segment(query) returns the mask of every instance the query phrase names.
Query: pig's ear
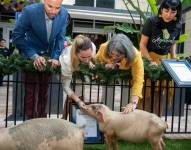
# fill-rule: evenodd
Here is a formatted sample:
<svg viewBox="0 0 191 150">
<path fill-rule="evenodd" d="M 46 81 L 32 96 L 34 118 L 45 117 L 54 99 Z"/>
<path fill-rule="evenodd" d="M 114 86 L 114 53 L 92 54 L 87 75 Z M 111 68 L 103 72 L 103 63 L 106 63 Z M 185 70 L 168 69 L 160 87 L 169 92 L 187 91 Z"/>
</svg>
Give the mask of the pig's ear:
<svg viewBox="0 0 191 150">
<path fill-rule="evenodd" d="M 102 112 L 100 111 L 98 111 L 96 112 L 97 116 L 98 122 L 104 122 L 105 120 L 104 121 L 104 116 Z"/>
</svg>

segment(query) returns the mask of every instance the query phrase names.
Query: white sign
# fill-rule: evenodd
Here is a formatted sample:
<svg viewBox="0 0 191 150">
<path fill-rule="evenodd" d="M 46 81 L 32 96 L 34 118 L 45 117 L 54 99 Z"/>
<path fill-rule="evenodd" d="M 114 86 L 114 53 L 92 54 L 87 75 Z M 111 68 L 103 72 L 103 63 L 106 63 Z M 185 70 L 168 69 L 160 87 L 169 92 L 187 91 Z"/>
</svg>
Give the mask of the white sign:
<svg viewBox="0 0 191 150">
<path fill-rule="evenodd" d="M 173 63 L 169 63 L 169 64 L 172 69 L 176 74 L 180 80 L 180 81 L 184 82 L 188 82 L 191 81 L 191 72 L 188 67 L 184 64 Z"/>
<path fill-rule="evenodd" d="M 97 137 L 97 122 L 95 118 L 94 120 L 94 118 L 87 115 L 80 111 L 80 109 L 77 109 L 76 112 L 76 124 L 81 126 L 84 125 L 85 125 L 85 137 Z"/>
</svg>

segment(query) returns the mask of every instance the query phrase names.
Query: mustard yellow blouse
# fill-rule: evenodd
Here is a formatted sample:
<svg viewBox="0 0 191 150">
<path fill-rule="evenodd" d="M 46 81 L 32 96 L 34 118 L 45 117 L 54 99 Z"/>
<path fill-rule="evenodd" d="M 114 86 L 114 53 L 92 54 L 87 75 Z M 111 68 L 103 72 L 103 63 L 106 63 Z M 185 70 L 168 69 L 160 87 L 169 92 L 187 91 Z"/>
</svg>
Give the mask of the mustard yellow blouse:
<svg viewBox="0 0 191 150">
<path fill-rule="evenodd" d="M 127 70 L 127 69 L 131 68 L 132 78 L 132 91 L 131 95 L 134 96 L 139 96 L 137 97 L 142 98 L 142 91 L 144 79 L 144 67 L 142 57 L 140 52 L 135 48 L 136 50 L 136 56 L 133 62 L 129 66 L 127 58 L 122 59 L 119 66 L 119 69 L 123 70 Z M 104 51 L 107 46 L 107 42 L 102 44 L 101 45 L 96 55 L 96 57 L 100 62 L 105 64 L 112 63 L 113 63 L 113 60 L 110 58 L 106 57 Z"/>
</svg>

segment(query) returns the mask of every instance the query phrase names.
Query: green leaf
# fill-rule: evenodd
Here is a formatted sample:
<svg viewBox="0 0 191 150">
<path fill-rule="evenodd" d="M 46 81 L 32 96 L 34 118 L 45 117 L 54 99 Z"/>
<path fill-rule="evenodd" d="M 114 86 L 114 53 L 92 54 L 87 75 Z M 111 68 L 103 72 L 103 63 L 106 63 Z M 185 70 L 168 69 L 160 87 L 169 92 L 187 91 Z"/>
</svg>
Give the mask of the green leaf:
<svg viewBox="0 0 191 150">
<path fill-rule="evenodd" d="M 2 0 L 1 3 L 2 4 L 10 4 L 11 2 L 11 0 Z"/>
<path fill-rule="evenodd" d="M 156 15 L 158 14 L 158 9 L 156 5 L 156 0 L 147 0 L 151 8 L 152 12 Z"/>
<path fill-rule="evenodd" d="M 139 30 L 134 29 L 134 26 L 133 28 L 132 24 L 127 23 L 123 23 L 122 25 L 117 24 L 116 27 L 117 29 L 122 31 L 126 33 L 131 33 L 131 34 L 135 33 L 139 33 L 141 31 Z"/>
<path fill-rule="evenodd" d="M 188 34 L 186 33 L 181 35 L 180 35 L 179 39 L 175 42 L 178 44 L 181 43 L 185 41 L 186 41 L 187 37 L 188 39 Z"/>
<path fill-rule="evenodd" d="M 188 8 L 191 6 L 191 1 L 189 0 L 182 0 L 182 7 L 183 9 Z"/>
</svg>

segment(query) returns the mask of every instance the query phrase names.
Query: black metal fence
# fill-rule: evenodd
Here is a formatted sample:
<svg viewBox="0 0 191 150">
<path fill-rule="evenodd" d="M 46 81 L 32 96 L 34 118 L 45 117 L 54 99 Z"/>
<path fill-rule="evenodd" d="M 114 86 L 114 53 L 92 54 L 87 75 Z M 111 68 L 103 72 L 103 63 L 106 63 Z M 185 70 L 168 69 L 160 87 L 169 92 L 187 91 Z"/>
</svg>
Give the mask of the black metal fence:
<svg viewBox="0 0 191 150">
<path fill-rule="evenodd" d="M 155 113 L 168 123 L 169 128 L 167 129 L 166 133 L 182 133 L 191 134 L 191 104 L 190 88 L 180 88 L 170 81 L 152 81 L 145 79 L 143 90 L 143 99 L 139 101 L 138 108 L 146 110 Z M 118 111 L 122 111 L 122 107 L 129 103 L 129 99 L 131 90 L 131 81 L 126 81 L 120 80 L 112 81 L 104 84 L 99 81 L 91 81 L 91 79 L 85 77 L 83 81 L 74 77 L 71 85 L 75 92 L 80 96 L 82 96 L 85 102 L 93 102 L 104 103 L 108 106 L 113 110 Z M 0 127 L 6 127 L 13 126 L 22 122 L 26 120 L 25 113 L 24 84 L 22 77 L 22 73 L 15 73 L 15 74 L 4 76 L 3 82 L 3 86 L 0 86 Z M 47 118 L 62 118 L 64 103 L 67 98 L 62 88 L 61 79 L 59 75 L 54 75 L 49 85 L 49 92 L 48 111 Z"/>
</svg>

